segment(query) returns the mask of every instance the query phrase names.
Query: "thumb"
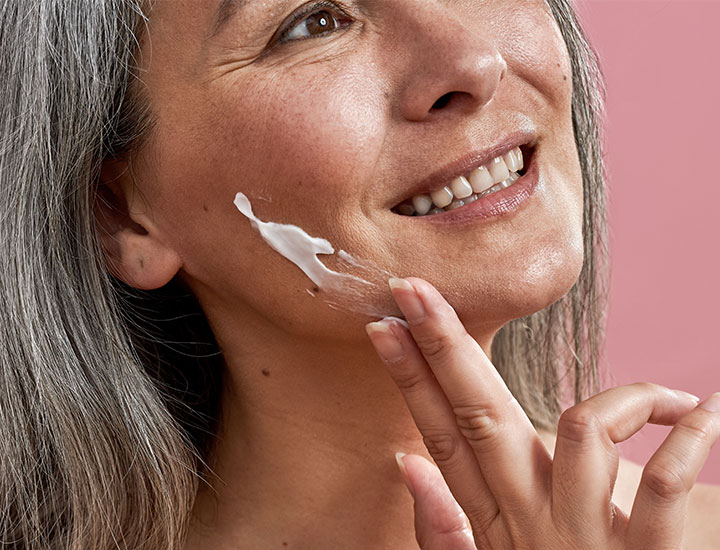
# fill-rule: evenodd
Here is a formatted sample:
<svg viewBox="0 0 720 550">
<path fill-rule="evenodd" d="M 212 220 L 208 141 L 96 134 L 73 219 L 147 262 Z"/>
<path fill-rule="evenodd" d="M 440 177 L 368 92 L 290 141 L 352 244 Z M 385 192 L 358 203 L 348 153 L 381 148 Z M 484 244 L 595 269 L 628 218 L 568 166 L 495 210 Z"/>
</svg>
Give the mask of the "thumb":
<svg viewBox="0 0 720 550">
<path fill-rule="evenodd" d="M 407 455 L 403 453 L 396 453 L 396 459 L 403 478 L 414 499 L 416 538 L 421 550 L 476 550 L 470 524 L 463 510 L 455 500 L 439 470 L 435 465 L 419 455 Z"/>
</svg>

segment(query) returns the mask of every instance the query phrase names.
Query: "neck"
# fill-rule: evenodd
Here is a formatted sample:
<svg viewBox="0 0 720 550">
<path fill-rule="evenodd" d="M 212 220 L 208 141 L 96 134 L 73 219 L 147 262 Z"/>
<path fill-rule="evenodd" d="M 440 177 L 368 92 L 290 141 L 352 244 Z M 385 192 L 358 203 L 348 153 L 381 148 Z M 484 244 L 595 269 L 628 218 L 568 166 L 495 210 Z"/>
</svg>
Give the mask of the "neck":
<svg viewBox="0 0 720 550">
<path fill-rule="evenodd" d="M 393 455 L 398 451 L 428 456 L 420 435 L 400 393 L 367 340 L 349 343 L 311 341 L 282 333 L 275 328 L 248 330 L 246 324 L 234 334 L 225 333 L 220 340 L 226 360 L 222 425 L 210 465 L 217 477 L 210 480 L 213 489 L 201 488 L 196 503 L 189 548 L 327 548 L 364 549 L 371 548 L 416 549 L 412 500 L 402 481 Z M 492 337 L 476 338 L 489 354 Z"/>
</svg>

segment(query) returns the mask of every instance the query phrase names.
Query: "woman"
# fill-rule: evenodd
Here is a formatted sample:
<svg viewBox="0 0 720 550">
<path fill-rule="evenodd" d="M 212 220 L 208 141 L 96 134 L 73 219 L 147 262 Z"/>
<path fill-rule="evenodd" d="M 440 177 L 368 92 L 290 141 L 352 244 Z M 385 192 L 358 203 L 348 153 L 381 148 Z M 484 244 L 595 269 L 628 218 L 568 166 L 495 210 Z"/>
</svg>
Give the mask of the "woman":
<svg viewBox="0 0 720 550">
<path fill-rule="evenodd" d="M 691 486 L 720 430 L 716 396 L 699 405 L 693 396 L 646 384 L 610 389 L 562 412 L 567 392 L 577 403 L 596 392 L 604 291 L 604 200 L 598 126 L 600 95 L 594 59 L 566 0 L 256 2 L 235 0 L 28 2 L 9 0 L 2 5 L 3 104 L 2 108 L 3 247 L 2 541 L 14 548 L 409 548 L 466 550 L 472 548 L 681 548 L 714 548 L 719 535 L 709 518 L 720 502 L 717 489 Z M 613 443 L 629 437 L 647 421 L 676 426 L 644 470 L 619 463 Z"/>
</svg>

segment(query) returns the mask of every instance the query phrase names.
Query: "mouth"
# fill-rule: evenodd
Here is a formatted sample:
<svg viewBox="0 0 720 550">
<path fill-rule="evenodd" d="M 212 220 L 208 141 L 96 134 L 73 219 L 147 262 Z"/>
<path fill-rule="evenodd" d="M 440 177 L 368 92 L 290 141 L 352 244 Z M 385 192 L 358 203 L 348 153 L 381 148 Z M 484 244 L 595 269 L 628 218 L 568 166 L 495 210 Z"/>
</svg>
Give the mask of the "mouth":
<svg viewBox="0 0 720 550">
<path fill-rule="evenodd" d="M 466 207 L 474 202 L 512 186 L 525 175 L 535 149 L 528 143 L 508 147 L 495 156 L 488 162 L 478 163 L 447 179 L 445 183 L 426 186 L 426 190 L 409 197 L 393 207 L 392 212 L 401 216 L 412 217 L 436 216 Z"/>
</svg>

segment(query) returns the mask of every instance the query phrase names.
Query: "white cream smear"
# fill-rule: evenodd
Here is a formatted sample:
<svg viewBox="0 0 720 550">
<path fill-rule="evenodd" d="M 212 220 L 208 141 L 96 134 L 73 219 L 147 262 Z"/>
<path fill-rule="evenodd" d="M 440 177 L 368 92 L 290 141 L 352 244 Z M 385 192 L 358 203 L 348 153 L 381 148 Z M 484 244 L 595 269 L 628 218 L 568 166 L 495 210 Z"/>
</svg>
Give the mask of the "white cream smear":
<svg viewBox="0 0 720 550">
<path fill-rule="evenodd" d="M 324 300 L 331 308 L 340 310 L 347 309 L 373 316 L 385 317 L 384 313 L 367 300 L 367 290 L 377 286 L 366 280 L 356 276 L 331 270 L 320 261 L 318 255 L 333 255 L 337 252 L 328 240 L 311 236 L 299 227 L 294 225 L 262 221 L 255 216 L 249 198 L 239 191 L 234 200 L 235 207 L 247 218 L 263 239 L 271 248 L 296 265 L 320 290 L 331 293 L 333 301 Z M 342 262 L 356 268 L 382 274 L 384 279 L 393 276 L 388 272 L 362 263 L 343 250 L 339 250 L 336 255 Z M 311 290 L 307 289 L 308 294 L 316 296 Z"/>
</svg>

